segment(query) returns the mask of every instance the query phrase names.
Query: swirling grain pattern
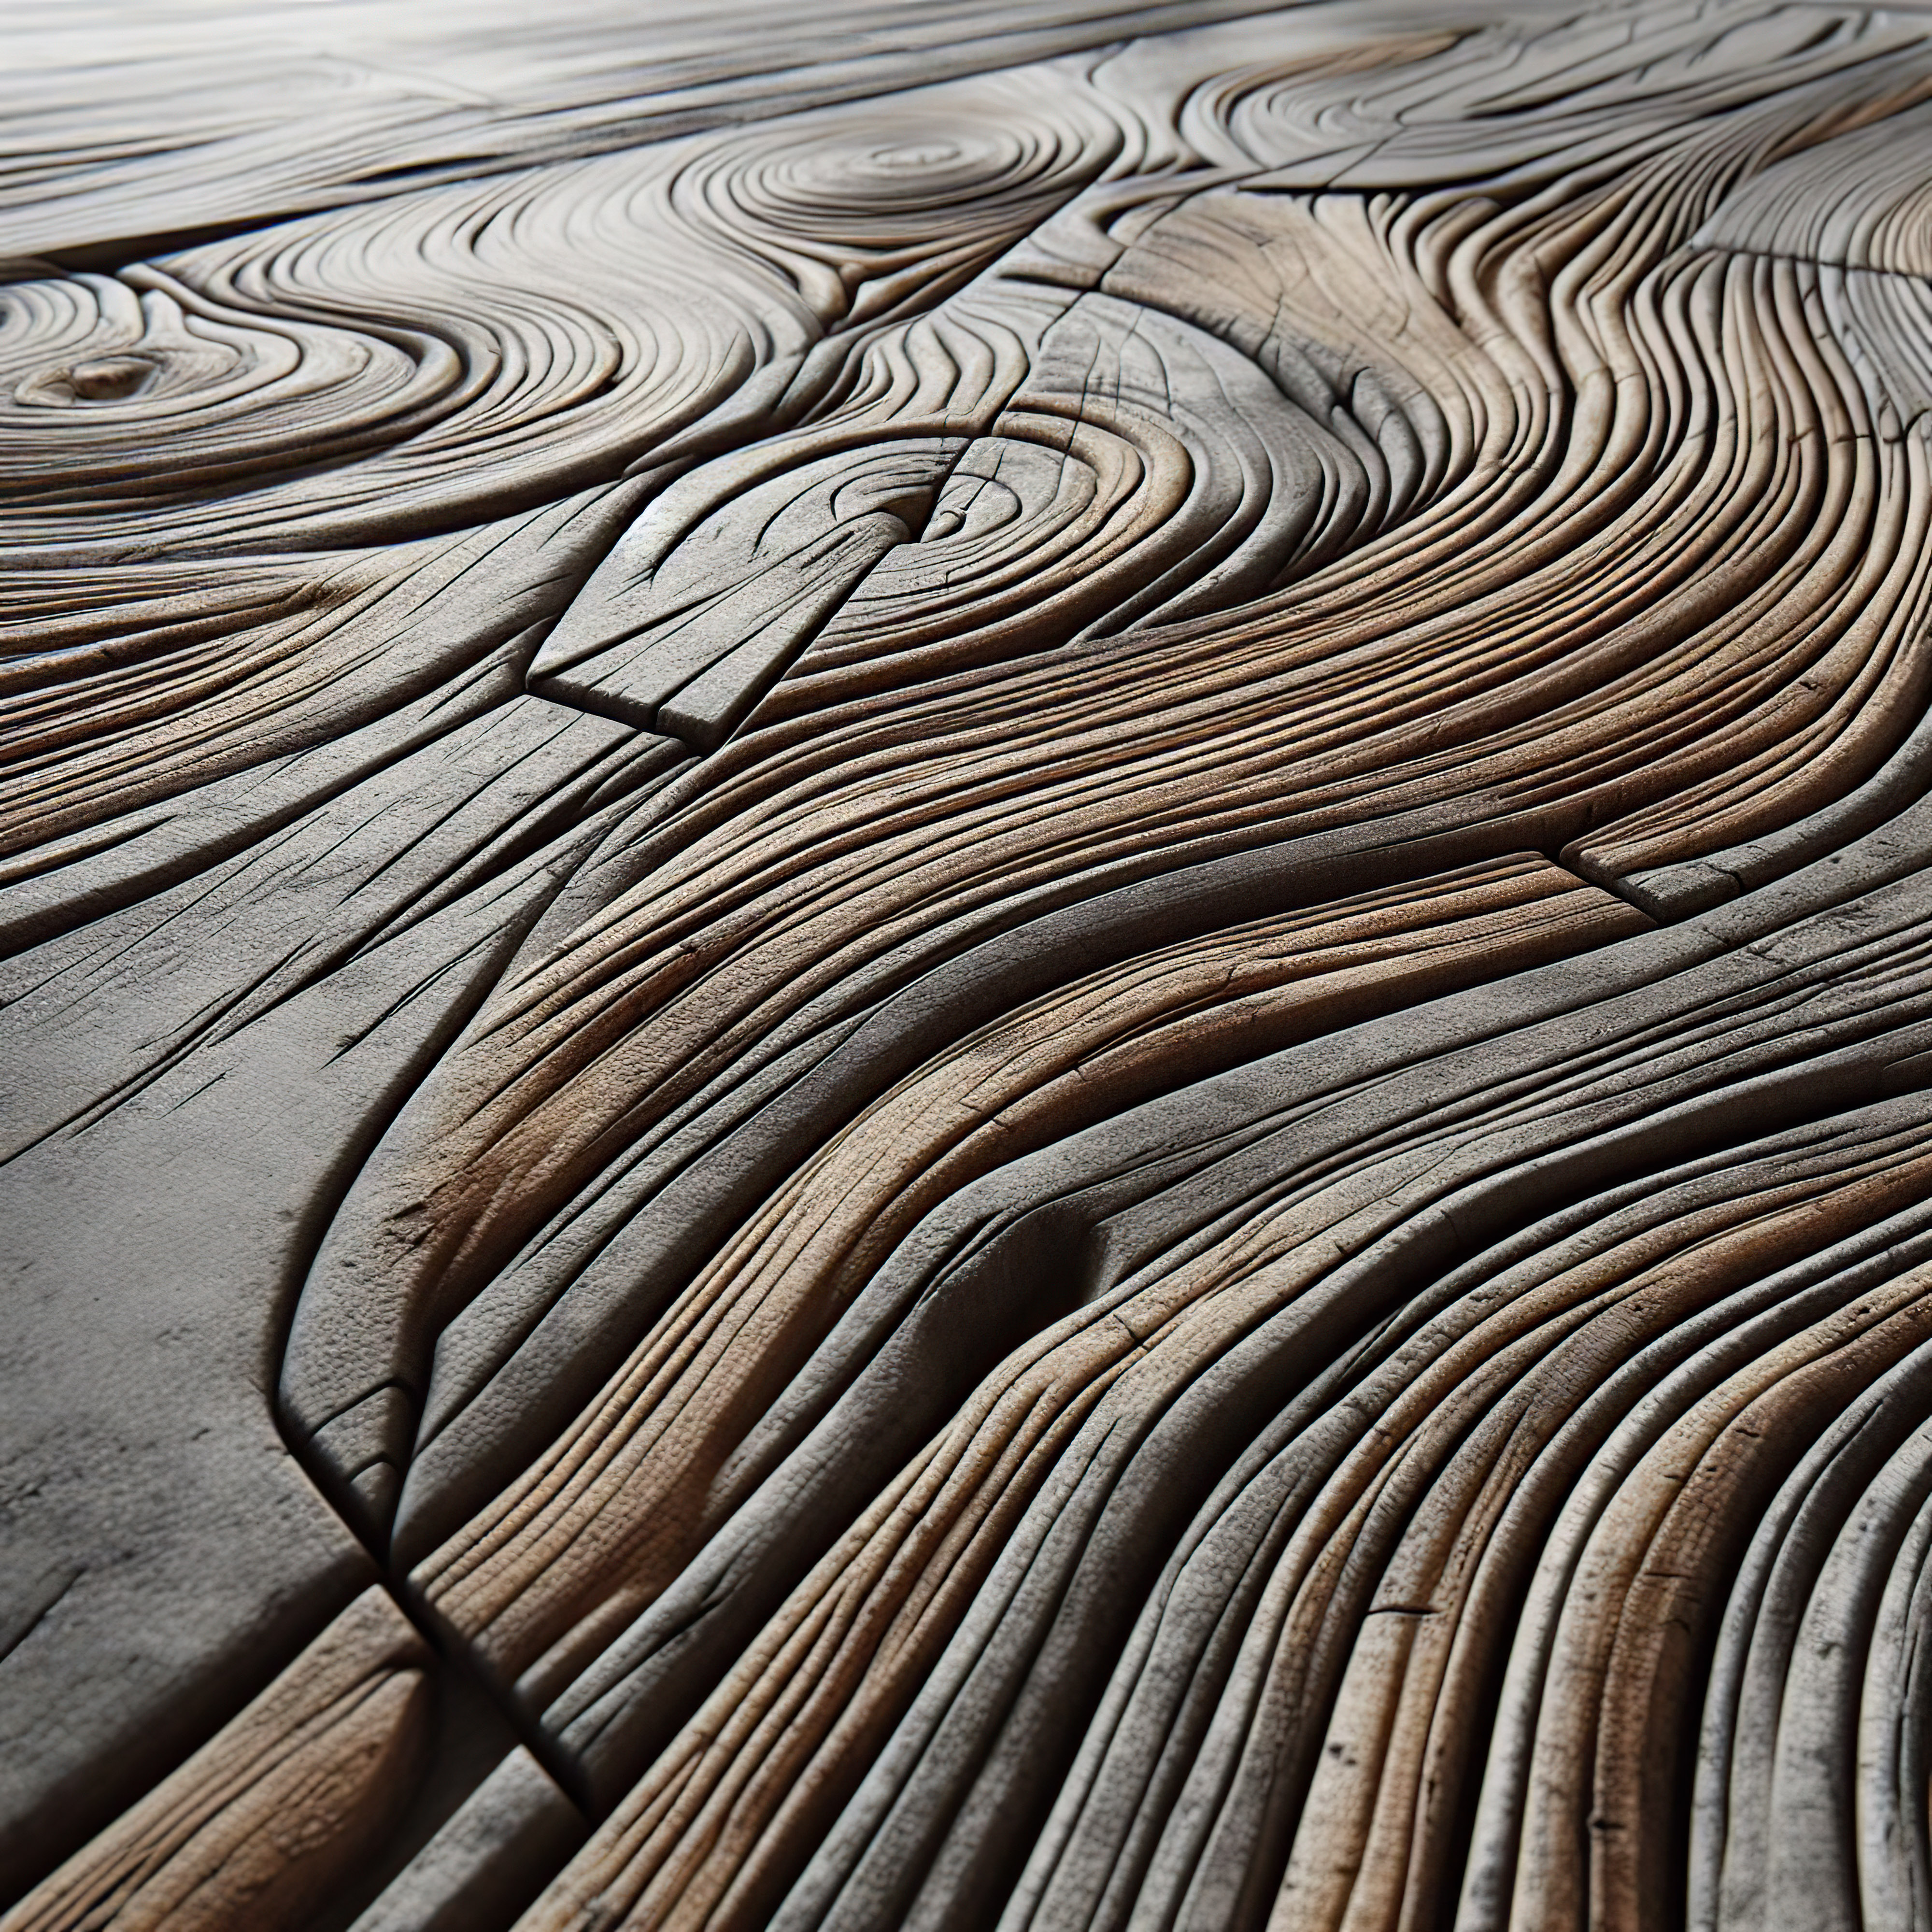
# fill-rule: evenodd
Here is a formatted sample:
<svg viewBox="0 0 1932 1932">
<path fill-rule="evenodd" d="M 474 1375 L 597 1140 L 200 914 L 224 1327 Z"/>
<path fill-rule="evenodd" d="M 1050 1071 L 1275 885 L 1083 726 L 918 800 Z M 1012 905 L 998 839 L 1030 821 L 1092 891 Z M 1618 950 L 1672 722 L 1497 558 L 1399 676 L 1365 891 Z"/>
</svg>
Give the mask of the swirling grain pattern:
<svg viewBox="0 0 1932 1932">
<path fill-rule="evenodd" d="M 4 1481 L 21 1550 L 0 1648 L 0 1928 L 1166 1932 L 1775 1932 L 1932 1924 L 1932 28 L 1913 13 L 1759 0 L 1511 8 L 854 5 L 816 18 L 343 8 L 325 62 L 290 8 L 237 49 L 197 0 L 104 66 L 76 13 L 14 30 L 37 89 L 0 197 L 0 875 L 10 1096 L 0 1196 L 18 1310 Z"/>
</svg>

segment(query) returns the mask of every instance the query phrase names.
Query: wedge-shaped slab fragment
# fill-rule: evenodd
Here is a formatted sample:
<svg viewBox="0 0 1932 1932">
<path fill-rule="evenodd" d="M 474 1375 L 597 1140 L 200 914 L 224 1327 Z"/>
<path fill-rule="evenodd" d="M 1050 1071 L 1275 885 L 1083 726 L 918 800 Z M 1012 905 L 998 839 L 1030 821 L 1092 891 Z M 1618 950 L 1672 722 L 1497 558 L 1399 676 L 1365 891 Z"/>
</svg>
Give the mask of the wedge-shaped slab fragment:
<svg viewBox="0 0 1932 1932">
<path fill-rule="evenodd" d="M 965 446 L 965 439 L 925 437 L 836 451 L 745 488 L 745 461 L 716 464 L 684 480 L 650 508 L 596 572 L 537 656 L 528 681 L 535 692 L 676 736 L 707 750 L 719 744 L 888 550 L 922 531 L 938 488 Z"/>
</svg>

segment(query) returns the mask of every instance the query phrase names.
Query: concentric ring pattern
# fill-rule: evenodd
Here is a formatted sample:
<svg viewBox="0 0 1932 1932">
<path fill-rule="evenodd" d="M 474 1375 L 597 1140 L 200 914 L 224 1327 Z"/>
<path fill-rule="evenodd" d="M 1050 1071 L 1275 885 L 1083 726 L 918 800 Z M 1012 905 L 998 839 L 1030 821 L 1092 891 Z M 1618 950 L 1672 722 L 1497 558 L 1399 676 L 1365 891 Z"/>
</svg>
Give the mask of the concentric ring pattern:
<svg viewBox="0 0 1932 1932">
<path fill-rule="evenodd" d="M 125 262 L 26 260 L 0 291 L 0 983 L 22 1070 L 0 1171 L 22 1292 L 21 1564 L 0 1927 L 653 1928 L 685 1932 L 1834 1932 L 1932 1921 L 1932 27 L 1915 14 L 1745 0 L 1472 13 L 1336 0 L 1226 20 L 1205 9 L 835 105 L 837 64 L 674 136 L 326 197 Z"/>
</svg>

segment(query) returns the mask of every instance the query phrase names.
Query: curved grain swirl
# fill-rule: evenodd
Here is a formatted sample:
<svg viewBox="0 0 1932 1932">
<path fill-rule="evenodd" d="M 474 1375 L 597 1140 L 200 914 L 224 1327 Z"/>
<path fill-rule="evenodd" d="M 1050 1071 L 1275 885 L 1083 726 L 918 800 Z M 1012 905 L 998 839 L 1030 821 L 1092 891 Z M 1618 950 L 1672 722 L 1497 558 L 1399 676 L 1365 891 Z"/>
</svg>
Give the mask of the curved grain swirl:
<svg viewBox="0 0 1932 1932">
<path fill-rule="evenodd" d="M 1073 595 L 1111 598 L 1122 628 L 1054 644 L 1084 613 L 1032 602 L 1000 664 L 842 704 L 836 619 L 774 704 L 816 700 L 811 713 L 748 729 L 632 863 L 661 862 L 500 1000 L 392 1137 L 317 1264 L 332 1330 L 352 1333 L 356 1298 L 421 1299 L 447 1320 L 549 1216 L 604 1191 L 598 1177 L 746 1054 L 766 1060 L 863 1005 L 867 974 L 894 984 L 1061 893 L 1058 878 L 1129 880 L 1245 847 L 1424 813 L 1466 842 L 1579 839 L 1572 862 L 1615 876 L 1614 836 L 1635 810 L 1670 808 L 1679 838 L 1732 830 L 1698 788 L 1746 787 L 1754 819 L 1796 814 L 1748 760 L 1805 728 L 1858 732 L 1868 767 L 1887 749 L 1886 712 L 1858 681 L 1916 688 L 1923 550 L 1873 536 L 1870 515 L 1913 530 L 1925 502 L 1922 435 L 1887 442 L 1847 362 L 1802 327 L 1805 272 L 1793 265 L 1669 251 L 1698 212 L 1655 160 L 1577 204 L 1321 218 L 1306 203 L 1261 201 L 1224 219 L 1216 196 L 1155 222 L 1107 277 L 1108 286 L 1186 304 L 1230 334 L 1250 315 L 1249 354 L 1318 398 L 1324 358 L 1274 295 L 1317 247 L 1335 250 L 1331 316 L 1355 260 L 1386 266 L 1412 247 L 1436 260 L 1407 274 L 1421 342 L 1456 359 L 1468 430 L 1434 432 L 1439 468 L 1380 394 L 1364 412 L 1409 460 L 1398 500 L 1390 460 L 1362 428 L 1346 447 L 1367 526 L 1334 563 L 1297 573 L 1294 527 L 1257 524 L 1257 564 L 1292 580 L 1211 618 L 1136 623 L 1132 598 L 1160 578 L 1170 530 L 1191 536 L 1181 469 L 1140 466 L 1168 504 L 1098 526 L 1132 545 L 1118 586 L 1084 559 Z M 1504 265 L 1574 250 L 1549 332 Z M 1057 331 L 1077 368 L 1099 367 L 1102 397 L 1130 394 L 1078 329 L 1079 302 L 1040 338 L 1040 364 L 1051 381 Z M 355 1382 L 290 1393 L 299 1412 L 332 1415 L 357 1399 Z M 1678 370 L 1683 406 L 1661 405 L 1641 371 Z M 1086 400 L 1068 448 L 1112 420 L 1112 401 Z M 400 1152 L 412 1135 L 433 1149 L 434 1181 Z M 1459 290 L 1460 324 L 1428 291 L 1431 274 Z M 1232 263 L 1218 286 L 1201 271 L 1210 244 Z M 992 428 L 1031 420 L 1024 387 Z M 958 631 L 942 575 L 933 628 Z M 392 1378 L 380 1346 L 365 1388 Z M 880 675 L 856 657 L 844 688 Z M 1375 496 L 1404 512 L 1378 530 Z M 1666 834 L 1637 854 L 1675 857 Z"/>
<path fill-rule="evenodd" d="M 528 76 L 382 136 L 387 90 L 263 180 L 276 219 L 15 264 L 0 310 L 0 908 L 26 1075 L 9 1143 L 50 1164 L 153 1147 L 237 1068 L 287 1081 L 317 1191 L 274 1264 L 292 1304 L 272 1400 L 345 1576 L 379 1565 L 439 1658 L 371 1593 L 380 1712 L 273 1748 L 338 1920 L 385 1807 L 398 1870 L 364 1931 L 531 1897 L 526 1925 L 1032 1930 L 1910 1924 L 1932 1898 L 1923 1731 L 1931 1498 L 1932 328 L 1923 176 L 1932 43 L 1910 17 L 1750 0 L 1424 21 L 1364 1 L 1224 21 L 828 106 L 899 57 L 824 26 L 759 104 L 700 61 L 683 102 L 613 72 L 532 124 Z M 223 1769 L 312 1658 L 29 1900 L 232 1924 L 308 1870 Z M 986 5 L 940 73 L 1100 33 Z M 155 166 L 155 208 L 227 206 L 187 151 Z M 125 154 L 45 220 L 124 208 Z M 454 1690 L 416 1786 L 421 1672 Z"/>
</svg>

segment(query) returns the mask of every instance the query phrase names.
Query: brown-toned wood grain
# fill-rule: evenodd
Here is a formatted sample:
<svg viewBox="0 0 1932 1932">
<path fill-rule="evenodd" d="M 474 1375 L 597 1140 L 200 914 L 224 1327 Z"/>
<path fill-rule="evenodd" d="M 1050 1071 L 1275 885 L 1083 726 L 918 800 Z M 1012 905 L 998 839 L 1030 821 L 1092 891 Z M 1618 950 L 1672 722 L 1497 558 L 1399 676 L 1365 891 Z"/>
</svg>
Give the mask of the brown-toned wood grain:
<svg viewBox="0 0 1932 1932">
<path fill-rule="evenodd" d="M 212 1932 L 297 1920 L 374 1850 L 419 1766 L 426 1730 L 428 1648 L 380 1586 L 373 1586 L 190 1760 L 0 1920 L 13 1932 L 46 1928 L 194 1927 Z"/>
<path fill-rule="evenodd" d="M 0 22 L 18 142 L 0 182 L 0 1247 L 11 1298 L 0 1366 L 0 1910 L 14 1925 L 717 1932 L 1474 1932 L 1917 1926 L 1932 1910 L 1924 1624 L 1932 1594 L 1932 25 L 1826 0 L 1616 0 L 1606 8 L 862 1 L 798 21 L 724 8 L 289 6 L 88 4 Z"/>
</svg>

